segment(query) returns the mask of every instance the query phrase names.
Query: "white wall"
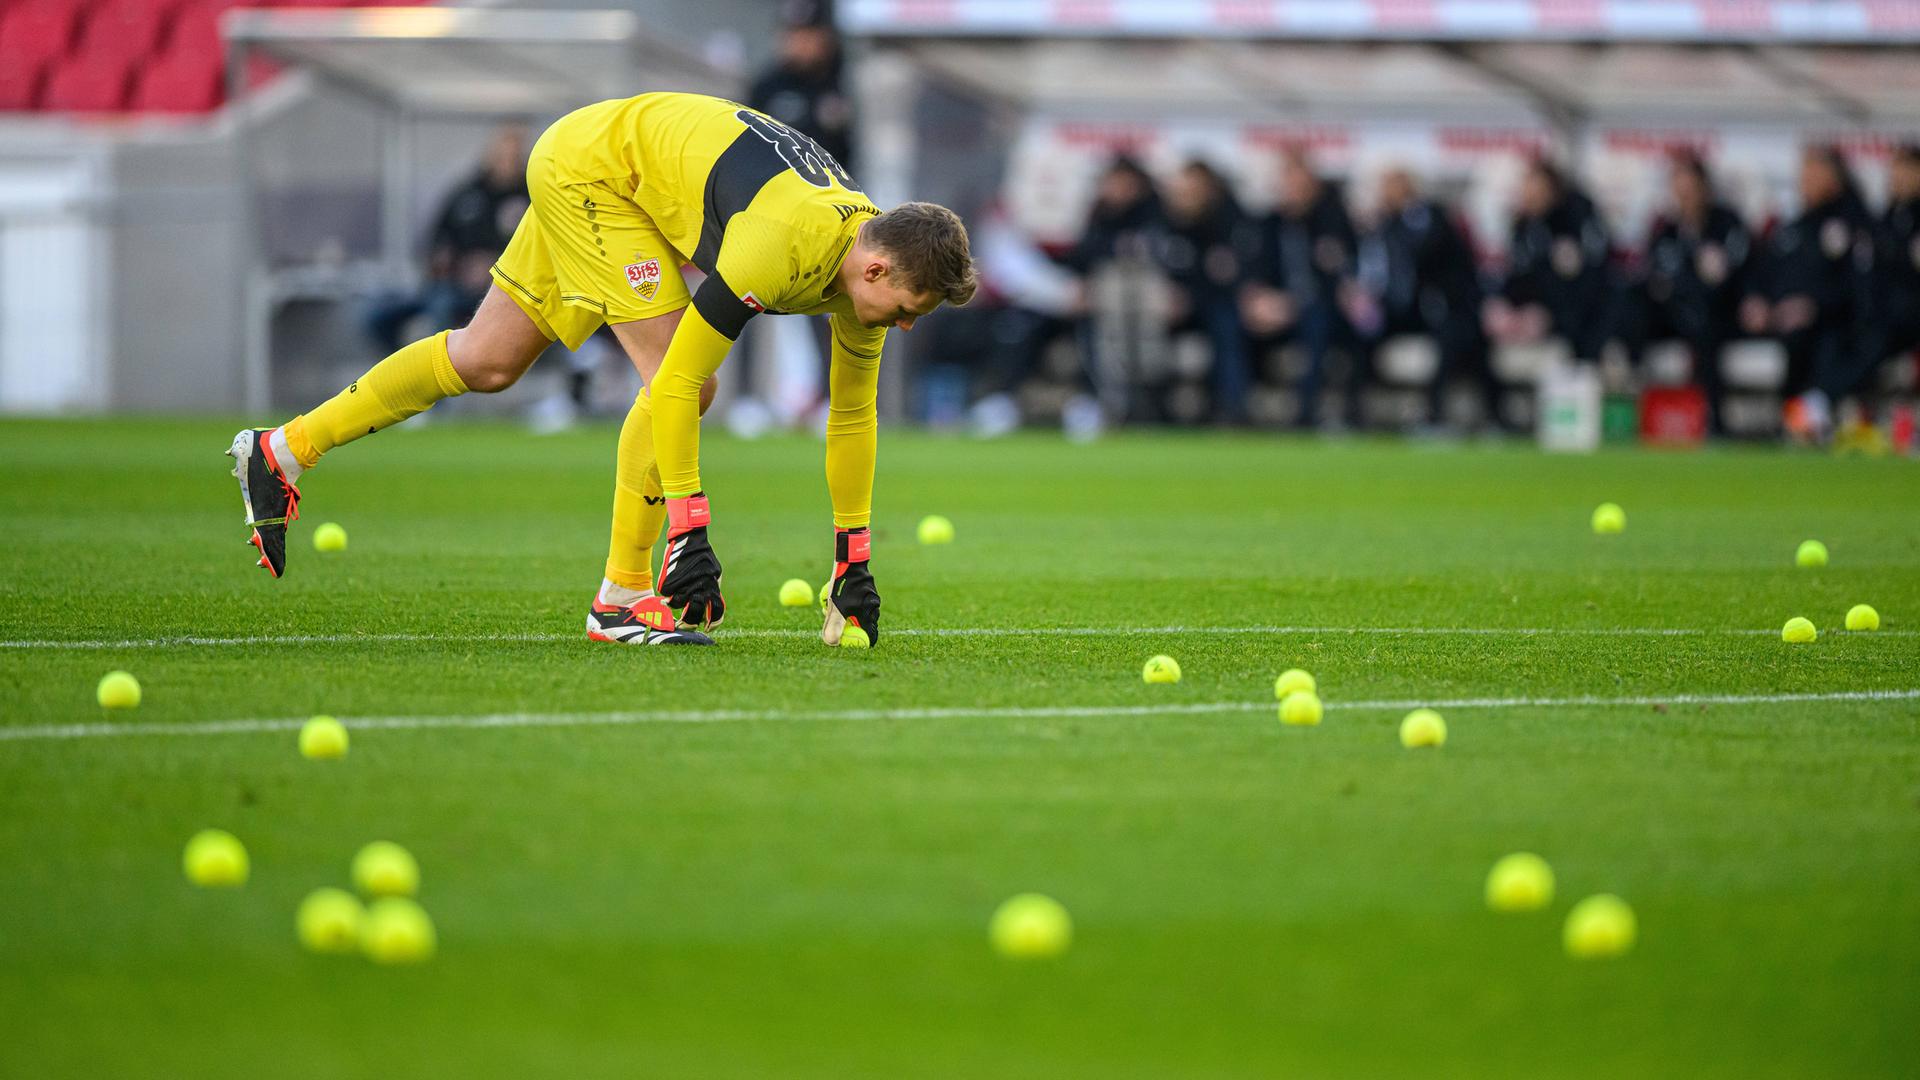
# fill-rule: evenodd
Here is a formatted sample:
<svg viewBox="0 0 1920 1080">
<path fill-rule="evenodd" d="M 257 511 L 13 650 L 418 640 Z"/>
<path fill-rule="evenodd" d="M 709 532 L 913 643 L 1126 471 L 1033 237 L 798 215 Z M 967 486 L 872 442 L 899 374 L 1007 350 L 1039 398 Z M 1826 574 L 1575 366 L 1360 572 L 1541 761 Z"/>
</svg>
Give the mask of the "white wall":
<svg viewBox="0 0 1920 1080">
<path fill-rule="evenodd" d="M 115 291 L 116 268 L 106 259 L 106 229 L 98 213 L 101 163 L 96 154 L 76 151 L 0 157 L 0 413 L 50 413 L 101 409 L 111 401 L 104 329 Z"/>
</svg>

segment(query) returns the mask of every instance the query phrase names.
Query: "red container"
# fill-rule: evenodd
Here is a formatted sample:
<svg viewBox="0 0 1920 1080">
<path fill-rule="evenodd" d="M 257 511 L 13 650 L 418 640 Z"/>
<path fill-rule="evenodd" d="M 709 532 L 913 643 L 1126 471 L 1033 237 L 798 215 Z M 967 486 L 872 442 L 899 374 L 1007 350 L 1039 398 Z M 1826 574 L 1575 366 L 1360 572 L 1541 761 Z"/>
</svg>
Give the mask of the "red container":
<svg viewBox="0 0 1920 1080">
<path fill-rule="evenodd" d="M 1641 401 L 1641 437 L 1644 443 L 1667 446 L 1699 446 L 1704 442 L 1707 430 L 1707 401 L 1700 388 L 1693 386 L 1653 387 L 1643 391 Z"/>
</svg>

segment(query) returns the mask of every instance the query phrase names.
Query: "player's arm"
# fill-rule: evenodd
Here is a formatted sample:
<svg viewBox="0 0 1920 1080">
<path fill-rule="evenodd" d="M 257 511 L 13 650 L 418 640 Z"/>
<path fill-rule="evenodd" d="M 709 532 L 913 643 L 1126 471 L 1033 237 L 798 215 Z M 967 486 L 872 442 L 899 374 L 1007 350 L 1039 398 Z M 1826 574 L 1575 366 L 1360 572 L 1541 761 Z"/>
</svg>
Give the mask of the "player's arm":
<svg viewBox="0 0 1920 1080">
<path fill-rule="evenodd" d="M 829 408 L 826 432 L 826 471 L 835 524 L 835 560 L 822 639 L 830 645 L 838 644 L 847 624 L 858 626 L 868 634 L 870 641 L 877 639 L 880 601 L 868 564 L 870 553 L 870 518 L 877 445 L 877 395 L 880 361 L 886 328 L 866 328 L 847 316 L 833 315 L 829 379 Z"/>
<path fill-rule="evenodd" d="M 724 615 L 720 564 L 706 536 L 711 514 L 699 474 L 699 399 L 703 385 L 715 373 L 755 309 L 735 294 L 719 270 L 706 279 L 677 328 L 651 386 L 654 444 L 668 511 L 668 537 L 658 589 L 684 622 L 710 627 L 719 625 Z"/>
</svg>

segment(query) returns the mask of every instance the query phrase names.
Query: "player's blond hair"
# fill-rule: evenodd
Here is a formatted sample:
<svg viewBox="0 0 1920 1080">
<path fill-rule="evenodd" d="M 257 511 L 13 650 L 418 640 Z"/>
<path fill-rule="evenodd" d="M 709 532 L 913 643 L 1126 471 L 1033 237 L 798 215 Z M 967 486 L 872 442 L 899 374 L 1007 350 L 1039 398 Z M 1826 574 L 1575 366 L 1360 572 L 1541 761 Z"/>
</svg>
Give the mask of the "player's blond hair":
<svg viewBox="0 0 1920 1080">
<path fill-rule="evenodd" d="M 908 287 L 915 291 L 938 294 L 947 304 L 964 306 L 973 296 L 979 282 L 970 252 L 967 230 L 958 215 L 945 207 L 927 202 L 906 202 L 868 221 L 864 228 L 864 240 L 888 254 Z"/>
</svg>

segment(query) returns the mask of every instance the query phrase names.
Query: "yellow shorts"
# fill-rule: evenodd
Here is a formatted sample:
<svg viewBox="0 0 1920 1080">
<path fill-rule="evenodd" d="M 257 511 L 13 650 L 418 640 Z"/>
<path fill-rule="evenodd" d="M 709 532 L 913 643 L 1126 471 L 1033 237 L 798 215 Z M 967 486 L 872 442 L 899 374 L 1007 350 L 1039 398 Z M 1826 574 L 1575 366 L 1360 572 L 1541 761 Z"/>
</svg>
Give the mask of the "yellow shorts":
<svg viewBox="0 0 1920 1080">
<path fill-rule="evenodd" d="M 564 183 L 557 178 L 548 136 L 543 136 L 533 147 L 527 175 L 532 204 L 519 223 L 505 252 L 492 268 L 492 277 L 548 337 L 576 350 L 603 323 L 630 322 L 669 313 L 685 307 L 691 299 L 679 268 L 688 261 L 664 237 L 652 219 L 635 203 L 606 182 Z"/>
</svg>

